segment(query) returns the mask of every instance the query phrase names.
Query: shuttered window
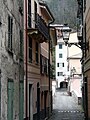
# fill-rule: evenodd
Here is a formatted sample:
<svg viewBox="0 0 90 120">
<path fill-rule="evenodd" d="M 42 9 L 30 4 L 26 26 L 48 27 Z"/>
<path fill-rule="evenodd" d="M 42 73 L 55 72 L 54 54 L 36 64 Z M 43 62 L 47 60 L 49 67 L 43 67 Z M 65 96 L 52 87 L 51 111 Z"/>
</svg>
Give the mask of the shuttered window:
<svg viewBox="0 0 90 120">
<path fill-rule="evenodd" d="M 23 33 L 20 29 L 20 56 L 23 57 Z"/>
<path fill-rule="evenodd" d="M 29 62 L 32 62 L 32 39 L 29 35 L 29 48 L 28 46 L 29 52 Z"/>
<path fill-rule="evenodd" d="M 8 47 L 11 52 L 12 50 L 12 39 L 13 27 L 13 21 L 12 17 L 8 15 Z"/>
<path fill-rule="evenodd" d="M 28 0 L 28 26 L 31 27 L 31 0 Z"/>
</svg>

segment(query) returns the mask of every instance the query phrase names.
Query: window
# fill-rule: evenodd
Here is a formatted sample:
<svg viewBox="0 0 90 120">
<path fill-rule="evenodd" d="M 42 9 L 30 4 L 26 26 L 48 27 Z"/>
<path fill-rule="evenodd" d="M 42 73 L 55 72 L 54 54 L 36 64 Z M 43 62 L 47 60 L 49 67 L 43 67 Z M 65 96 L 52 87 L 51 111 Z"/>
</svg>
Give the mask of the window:
<svg viewBox="0 0 90 120">
<path fill-rule="evenodd" d="M 57 72 L 57 76 L 59 76 L 59 72 Z"/>
<path fill-rule="evenodd" d="M 59 58 L 62 58 L 62 54 L 59 54 Z"/>
<path fill-rule="evenodd" d="M 44 65 L 45 61 L 43 56 L 41 54 L 40 56 L 40 67 L 41 69 L 40 70 L 41 74 L 44 74 Z"/>
<path fill-rule="evenodd" d="M 84 0 L 84 13 L 86 9 L 86 0 Z"/>
<path fill-rule="evenodd" d="M 29 35 L 29 49 L 28 47 L 29 51 L 29 62 L 32 62 L 32 39 Z"/>
<path fill-rule="evenodd" d="M 23 57 L 23 33 L 20 29 L 20 56 Z"/>
<path fill-rule="evenodd" d="M 63 76 L 63 72 L 57 72 L 57 76 Z"/>
<path fill-rule="evenodd" d="M 31 27 L 31 0 L 28 0 L 28 26 Z"/>
<path fill-rule="evenodd" d="M 38 51 L 39 53 L 38 48 L 38 43 L 36 41 L 36 63 L 40 62 L 38 60 Z"/>
<path fill-rule="evenodd" d="M 13 27 L 13 20 L 11 16 L 8 16 L 8 47 L 11 52 L 12 50 L 12 39 Z"/>
<path fill-rule="evenodd" d="M 59 67 L 59 63 L 57 63 L 57 67 Z"/>
<path fill-rule="evenodd" d="M 59 49 L 62 49 L 62 44 L 59 44 Z"/>
<path fill-rule="evenodd" d="M 37 4 L 38 3 L 34 2 L 35 10 L 35 21 L 37 21 Z M 35 26 L 36 28 L 36 23 Z"/>
<path fill-rule="evenodd" d="M 59 76 L 63 76 L 63 72 L 59 72 Z"/>
<path fill-rule="evenodd" d="M 64 63 L 62 63 L 62 67 L 64 67 Z"/>
</svg>

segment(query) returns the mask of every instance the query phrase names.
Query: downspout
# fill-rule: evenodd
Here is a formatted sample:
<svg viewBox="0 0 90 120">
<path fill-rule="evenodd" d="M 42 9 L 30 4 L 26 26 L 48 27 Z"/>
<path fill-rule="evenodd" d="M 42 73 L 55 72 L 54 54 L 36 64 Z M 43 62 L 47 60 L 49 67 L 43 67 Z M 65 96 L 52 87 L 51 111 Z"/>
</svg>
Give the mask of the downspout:
<svg viewBox="0 0 90 120">
<path fill-rule="evenodd" d="M 25 120 L 28 120 L 28 109 L 27 105 L 28 107 L 28 101 L 27 103 L 28 97 L 28 90 L 27 92 L 28 88 L 27 90 L 28 84 L 27 71 L 27 0 L 25 0 L 25 68 L 26 74 L 25 87 Z"/>
<path fill-rule="evenodd" d="M 50 34 L 50 24 L 54 23 L 55 19 L 53 18 L 54 19 L 50 22 L 49 22 L 48 26 L 49 30 L 49 50 L 48 54 L 49 60 L 48 70 L 49 76 L 49 93 L 50 91 L 50 39 L 51 41 Z"/>
<path fill-rule="evenodd" d="M 48 98 L 49 106 L 48 107 L 50 108 L 50 39 L 51 41 L 50 34 L 50 23 L 51 25 L 54 21 L 54 17 L 53 20 L 48 24 L 49 32 L 49 49 L 48 56 L 49 58 L 48 65 L 49 63 L 48 68 L 49 80 L 49 86 L 48 91 L 49 89 L 49 94 Z M 50 109 L 49 112 L 48 117 L 50 116 Z M 51 104 L 52 106 L 52 103 Z"/>
</svg>

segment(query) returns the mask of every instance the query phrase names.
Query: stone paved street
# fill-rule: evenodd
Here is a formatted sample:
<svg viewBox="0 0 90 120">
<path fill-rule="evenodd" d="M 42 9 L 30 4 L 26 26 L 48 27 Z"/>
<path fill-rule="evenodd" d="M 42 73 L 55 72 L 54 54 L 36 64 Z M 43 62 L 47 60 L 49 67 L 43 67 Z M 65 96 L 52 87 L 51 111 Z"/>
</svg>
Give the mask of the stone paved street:
<svg viewBox="0 0 90 120">
<path fill-rule="evenodd" d="M 57 89 L 56 94 L 53 101 L 53 113 L 51 117 L 50 116 L 49 120 L 84 120 L 84 115 L 83 111 L 80 104 L 79 106 L 76 102 L 74 97 L 68 95 L 67 92 L 68 91 L 63 90 L 65 91 L 61 90 L 62 91 L 58 90 Z"/>
</svg>

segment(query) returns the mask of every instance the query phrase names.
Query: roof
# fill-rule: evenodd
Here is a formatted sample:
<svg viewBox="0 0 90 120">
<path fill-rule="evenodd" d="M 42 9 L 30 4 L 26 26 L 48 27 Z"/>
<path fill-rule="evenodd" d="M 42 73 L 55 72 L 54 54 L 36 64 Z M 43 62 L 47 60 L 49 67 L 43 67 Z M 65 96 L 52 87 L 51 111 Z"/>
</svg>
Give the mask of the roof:
<svg viewBox="0 0 90 120">
<path fill-rule="evenodd" d="M 45 8 L 45 10 L 49 16 L 50 16 L 52 20 L 55 20 L 49 8 L 45 2 L 41 1 L 40 0 L 39 4 L 44 10 Z"/>
</svg>

